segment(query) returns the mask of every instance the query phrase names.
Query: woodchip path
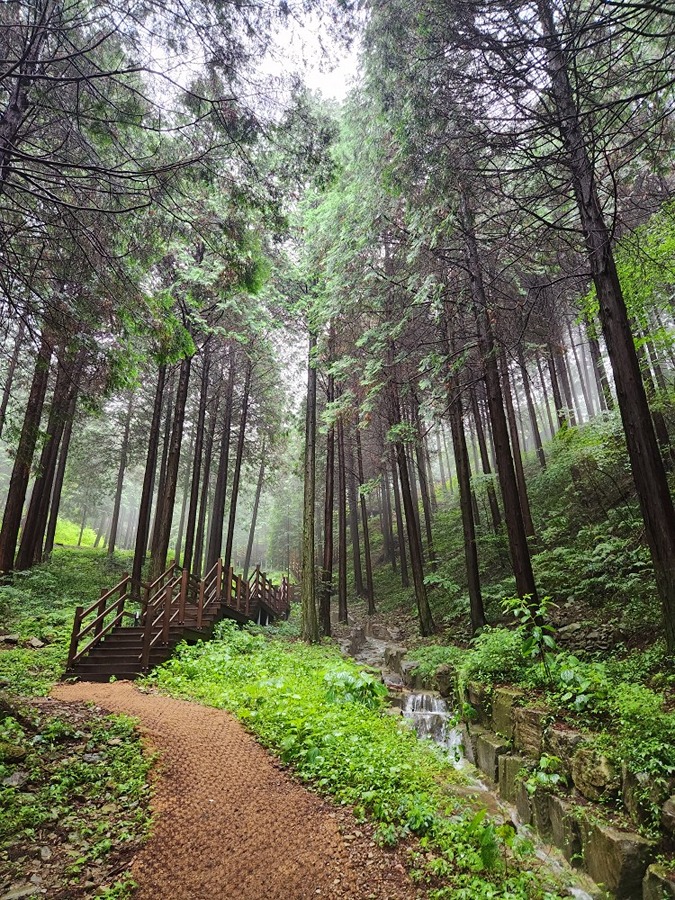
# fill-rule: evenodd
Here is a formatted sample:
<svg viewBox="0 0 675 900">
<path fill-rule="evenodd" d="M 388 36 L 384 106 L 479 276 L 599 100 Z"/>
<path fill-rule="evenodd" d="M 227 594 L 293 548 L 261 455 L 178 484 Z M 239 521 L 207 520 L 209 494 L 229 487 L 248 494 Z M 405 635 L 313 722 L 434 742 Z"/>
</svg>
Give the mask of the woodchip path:
<svg viewBox="0 0 675 900">
<path fill-rule="evenodd" d="M 108 711 L 137 717 L 149 748 L 159 753 L 152 834 L 132 863 L 132 873 L 139 886 L 137 900 L 306 900 L 320 898 L 352 898 L 356 900 L 412 900 L 424 894 L 409 881 L 397 852 L 380 849 L 372 840 L 370 827 L 358 824 L 349 810 L 337 808 L 302 786 L 228 713 L 196 704 L 138 690 L 130 681 L 111 683 L 81 683 L 56 685 L 52 695 L 64 701 L 89 701 Z"/>
</svg>

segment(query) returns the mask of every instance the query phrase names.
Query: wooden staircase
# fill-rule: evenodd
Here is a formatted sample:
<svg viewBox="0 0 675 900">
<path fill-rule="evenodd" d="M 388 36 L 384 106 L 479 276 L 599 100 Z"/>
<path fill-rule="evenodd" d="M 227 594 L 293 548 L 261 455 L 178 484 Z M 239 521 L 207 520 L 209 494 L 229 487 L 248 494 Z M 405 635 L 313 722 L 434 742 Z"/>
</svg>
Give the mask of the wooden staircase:
<svg viewBox="0 0 675 900">
<path fill-rule="evenodd" d="M 200 580 L 173 564 L 153 582 L 142 586 L 142 600 L 133 597 L 131 578 L 127 575 L 87 608 L 77 607 L 71 638 L 65 676 L 91 681 L 106 681 L 113 676 L 119 679 L 133 679 L 165 661 L 181 641 L 194 642 L 210 638 L 216 621 L 228 617 L 241 623 L 254 622 L 264 625 L 289 614 L 292 589 L 285 577 L 280 586 L 274 586 L 258 567 L 246 582 L 230 568 L 225 572 L 221 560 Z"/>
</svg>

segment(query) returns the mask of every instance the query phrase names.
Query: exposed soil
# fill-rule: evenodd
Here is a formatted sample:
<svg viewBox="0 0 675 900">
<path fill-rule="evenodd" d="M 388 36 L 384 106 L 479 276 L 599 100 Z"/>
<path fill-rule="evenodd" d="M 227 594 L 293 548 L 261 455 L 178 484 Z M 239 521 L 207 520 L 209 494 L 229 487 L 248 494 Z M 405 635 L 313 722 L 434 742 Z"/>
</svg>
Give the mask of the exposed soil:
<svg viewBox="0 0 675 900">
<path fill-rule="evenodd" d="M 109 711 L 136 716 L 151 747 L 160 754 L 159 773 L 153 804 L 155 819 L 152 835 L 133 860 L 132 873 L 139 885 L 138 900 L 303 900 L 320 897 L 359 900 L 413 900 L 424 895 L 408 878 L 399 853 L 380 849 L 373 841 L 370 826 L 358 824 L 349 810 L 337 808 L 304 788 L 227 713 L 188 702 L 140 692 L 129 681 L 110 684 L 81 683 L 56 686 L 52 695 L 65 701 L 91 701 Z"/>
</svg>

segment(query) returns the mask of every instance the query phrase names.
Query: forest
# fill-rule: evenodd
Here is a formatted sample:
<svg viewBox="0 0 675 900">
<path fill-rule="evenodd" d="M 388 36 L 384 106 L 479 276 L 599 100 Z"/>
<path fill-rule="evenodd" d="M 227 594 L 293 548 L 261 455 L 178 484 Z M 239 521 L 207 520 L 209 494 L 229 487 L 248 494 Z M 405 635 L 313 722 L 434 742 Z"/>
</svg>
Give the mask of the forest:
<svg viewBox="0 0 675 900">
<path fill-rule="evenodd" d="M 0 15 L 0 898 L 289 898 L 626 898 L 665 900 L 675 891 L 675 5 L 649 0 L 157 0 L 5 0 Z M 223 850 L 222 833 L 240 835 Z"/>
</svg>

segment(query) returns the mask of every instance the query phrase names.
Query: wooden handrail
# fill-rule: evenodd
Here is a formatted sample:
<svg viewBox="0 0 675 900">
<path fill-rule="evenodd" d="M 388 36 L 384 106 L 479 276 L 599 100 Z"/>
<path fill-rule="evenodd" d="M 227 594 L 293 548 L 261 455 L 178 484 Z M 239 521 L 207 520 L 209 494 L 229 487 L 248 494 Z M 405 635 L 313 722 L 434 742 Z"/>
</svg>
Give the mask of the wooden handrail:
<svg viewBox="0 0 675 900">
<path fill-rule="evenodd" d="M 256 620 L 261 608 L 274 617 L 287 613 L 292 597 L 291 585 L 284 576 L 276 587 L 258 565 L 246 581 L 229 566 L 225 572 L 220 558 L 203 578 L 197 578 L 186 570 L 180 570 L 174 562 L 152 582 L 144 585 L 143 626 L 140 660 L 144 670 L 149 669 L 151 649 L 161 642 L 168 645 L 172 623 L 184 625 L 188 607 L 196 612 L 196 628 L 203 628 L 205 610 L 216 607 L 216 617 L 223 607 L 230 608 L 246 618 Z M 100 597 L 87 607 L 77 607 L 69 647 L 67 665 L 69 669 L 127 618 L 137 622 L 137 599 L 129 592 L 130 576 L 125 574 L 121 581 L 111 589 L 102 591 Z M 79 650 L 80 643 L 93 631 L 91 639 Z M 125 607 L 128 600 L 133 601 L 133 611 Z"/>
</svg>

